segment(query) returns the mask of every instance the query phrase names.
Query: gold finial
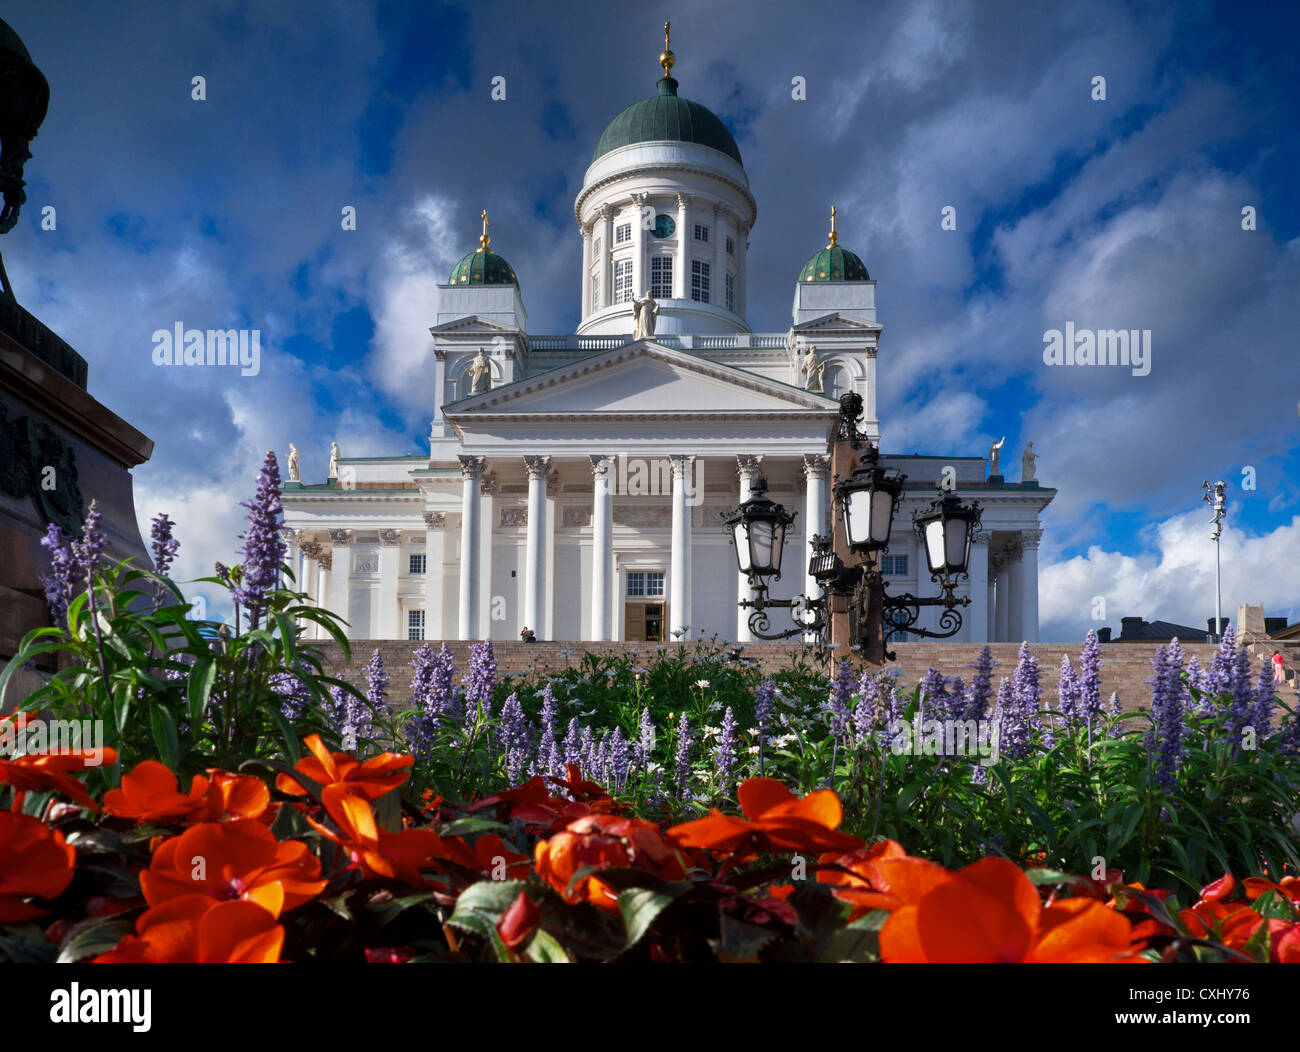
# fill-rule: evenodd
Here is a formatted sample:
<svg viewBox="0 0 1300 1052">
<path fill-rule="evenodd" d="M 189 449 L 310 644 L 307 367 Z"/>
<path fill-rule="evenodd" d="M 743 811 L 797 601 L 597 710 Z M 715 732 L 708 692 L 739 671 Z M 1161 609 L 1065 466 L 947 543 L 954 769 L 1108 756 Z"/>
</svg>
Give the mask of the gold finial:
<svg viewBox="0 0 1300 1052">
<path fill-rule="evenodd" d="M 835 228 L 836 214 L 836 207 L 832 204 L 831 211 L 831 226 L 827 248 L 832 248 L 836 246 L 837 242 L 837 233 Z"/>
<path fill-rule="evenodd" d="M 490 238 L 488 235 L 488 214 L 486 209 L 481 212 L 482 226 L 482 233 L 480 239 L 480 247 L 479 251 L 486 251 L 490 242 Z"/>
<path fill-rule="evenodd" d="M 659 58 L 659 62 L 664 71 L 664 77 L 671 77 L 671 70 L 675 63 L 675 57 L 670 48 L 670 22 L 666 21 L 664 24 L 665 40 L 665 48 Z"/>
</svg>

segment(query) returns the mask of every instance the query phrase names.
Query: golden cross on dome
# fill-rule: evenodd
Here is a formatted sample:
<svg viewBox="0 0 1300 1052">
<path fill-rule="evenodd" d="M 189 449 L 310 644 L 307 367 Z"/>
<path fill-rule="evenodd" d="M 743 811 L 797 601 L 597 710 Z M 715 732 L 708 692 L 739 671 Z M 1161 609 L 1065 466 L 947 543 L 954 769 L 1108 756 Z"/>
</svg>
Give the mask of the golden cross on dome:
<svg viewBox="0 0 1300 1052">
<path fill-rule="evenodd" d="M 836 246 L 837 242 L 837 235 L 835 227 L 836 216 L 837 212 L 836 207 L 832 204 L 831 211 L 831 226 L 827 248 L 832 248 Z"/>
<path fill-rule="evenodd" d="M 482 226 L 482 233 L 480 239 L 480 247 L 479 251 L 486 251 L 490 242 L 488 234 L 488 214 L 486 209 L 481 212 Z"/>
<path fill-rule="evenodd" d="M 672 68 L 675 63 L 675 57 L 670 48 L 670 22 L 664 22 L 665 44 L 664 50 L 659 58 L 659 62 L 663 69 L 665 77 L 670 77 Z"/>
</svg>

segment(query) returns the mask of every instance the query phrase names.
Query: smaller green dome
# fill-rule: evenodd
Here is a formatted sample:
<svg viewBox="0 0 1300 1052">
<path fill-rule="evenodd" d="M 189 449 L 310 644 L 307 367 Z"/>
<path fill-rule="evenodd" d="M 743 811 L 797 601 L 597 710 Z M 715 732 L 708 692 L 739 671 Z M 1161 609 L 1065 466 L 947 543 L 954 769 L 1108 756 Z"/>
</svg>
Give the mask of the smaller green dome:
<svg viewBox="0 0 1300 1052">
<path fill-rule="evenodd" d="M 478 249 L 468 254 L 459 261 L 453 269 L 448 283 L 455 285 L 493 285 L 518 284 L 514 270 L 502 256 L 490 250 Z"/>
<path fill-rule="evenodd" d="M 867 268 L 856 254 L 837 245 L 823 249 L 812 256 L 803 267 L 798 278 L 799 282 L 812 281 L 865 281 L 870 280 Z"/>
</svg>

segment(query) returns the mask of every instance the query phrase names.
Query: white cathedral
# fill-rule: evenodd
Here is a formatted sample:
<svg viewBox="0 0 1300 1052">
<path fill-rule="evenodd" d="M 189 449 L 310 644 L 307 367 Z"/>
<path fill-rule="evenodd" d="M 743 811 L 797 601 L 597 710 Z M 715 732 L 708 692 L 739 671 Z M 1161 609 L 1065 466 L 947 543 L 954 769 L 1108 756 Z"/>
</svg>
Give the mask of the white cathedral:
<svg viewBox="0 0 1300 1052">
<path fill-rule="evenodd" d="M 865 411 L 857 426 L 878 443 L 876 285 L 859 257 L 839 244 L 833 208 L 828 244 L 810 257 L 794 281 L 791 327 L 786 332 L 754 333 L 746 322 L 748 253 L 757 208 L 735 139 L 715 113 L 680 96 L 666 45 L 657 93 L 617 114 L 599 138 L 573 211 L 582 242 L 581 321 L 573 335 L 530 335 L 519 281 L 511 265 L 491 248 L 485 211 L 479 248 L 461 259 L 440 291 L 432 342 L 429 455 L 349 458 L 334 445 L 326 483 L 303 484 L 293 449 L 282 493 L 285 533 L 301 590 L 348 621 L 353 639 L 519 639 L 524 629 L 549 640 L 750 640 L 745 582 L 721 516 L 747 497 L 761 474 L 769 497 L 800 513 L 787 536 L 784 577 L 772 584 L 773 598 L 821 594 L 806 572 L 814 534 L 829 532 L 829 448 L 844 392 L 860 393 Z M 1021 482 L 1008 482 L 986 458 L 881 453 L 883 464 L 909 476 L 883 569 L 890 594 L 936 595 L 912 523 L 913 512 L 928 505 L 947 467 L 960 496 L 981 502 L 983 527 L 972 550 L 961 641 L 1037 641 L 1039 515 L 1056 492 L 1033 481 L 1033 452 L 1026 451 Z"/>
</svg>

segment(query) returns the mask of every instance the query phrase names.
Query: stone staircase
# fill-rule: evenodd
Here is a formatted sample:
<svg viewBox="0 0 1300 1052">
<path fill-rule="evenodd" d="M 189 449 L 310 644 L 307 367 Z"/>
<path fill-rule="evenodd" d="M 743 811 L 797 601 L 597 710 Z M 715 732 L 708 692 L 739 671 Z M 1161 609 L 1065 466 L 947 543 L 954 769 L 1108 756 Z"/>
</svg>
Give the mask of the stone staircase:
<svg viewBox="0 0 1300 1052">
<path fill-rule="evenodd" d="M 543 642 L 493 641 L 500 674 L 555 673 L 581 664 L 584 652 L 613 657 L 636 654 L 633 660 L 643 662 L 654 656 L 659 644 L 622 642 Z M 1105 700 L 1116 690 L 1126 711 L 1150 705 L 1151 662 L 1159 643 L 1102 643 L 1101 691 Z M 330 672 L 364 689 L 364 670 L 376 648 L 380 651 L 394 700 L 402 702 L 411 678 L 410 663 L 419 644 L 388 640 L 353 640 L 351 660 L 343 663 L 340 650 L 333 642 L 317 643 L 328 656 Z M 929 666 L 940 669 L 946 677 L 960 676 L 968 683 L 982 644 L 943 642 L 897 643 L 895 666 L 902 669 L 902 681 L 913 686 Z M 1040 664 L 1044 698 L 1055 700 L 1062 653 L 1077 661 L 1081 643 L 1033 643 L 1029 648 Z M 802 651 L 805 660 L 812 662 L 812 653 L 793 642 L 763 642 L 744 643 L 743 658 L 757 662 L 766 673 L 789 665 L 793 654 Z M 1020 644 L 989 643 L 994 660 L 994 687 L 1014 670 Z M 1208 643 L 1183 644 L 1183 650 L 1208 670 L 1215 647 Z M 470 642 L 446 641 L 461 675 L 468 668 Z M 696 643 L 685 644 L 688 655 L 696 652 Z M 442 641 L 430 641 L 436 652 Z M 703 644 L 706 653 L 715 647 Z"/>
</svg>

